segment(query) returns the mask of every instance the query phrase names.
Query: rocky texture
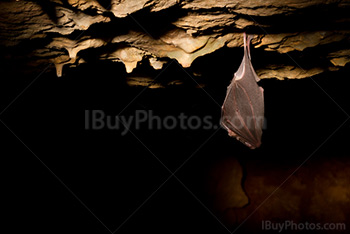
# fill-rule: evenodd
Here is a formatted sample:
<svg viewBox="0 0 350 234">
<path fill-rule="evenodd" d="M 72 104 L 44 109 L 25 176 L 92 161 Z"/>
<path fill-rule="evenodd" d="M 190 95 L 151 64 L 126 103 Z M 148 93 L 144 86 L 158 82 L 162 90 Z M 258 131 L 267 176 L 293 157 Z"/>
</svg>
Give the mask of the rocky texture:
<svg viewBox="0 0 350 234">
<path fill-rule="evenodd" d="M 210 172 L 210 176 L 208 180 L 208 193 L 211 199 L 212 206 L 216 212 L 224 212 L 228 210 L 226 209 L 240 208 L 248 204 L 248 198 L 245 193 L 242 187 L 243 170 L 240 164 L 236 158 L 230 158 L 216 163 L 213 167 Z"/>
<path fill-rule="evenodd" d="M 162 69 L 164 64 L 174 59 L 185 68 L 191 67 L 193 61 L 202 56 L 213 53 L 220 49 L 242 47 L 242 32 L 246 31 L 255 35 L 252 43 L 257 55 L 256 59 L 265 60 L 257 68 L 257 73 L 263 78 L 301 78 L 310 77 L 328 70 L 336 71 L 350 62 L 350 52 L 349 47 L 350 33 L 348 12 L 350 8 L 350 0 L 334 1 L 325 0 L 303 1 L 295 0 L 281 1 L 273 0 L 265 1 L 241 0 L 232 2 L 225 0 L 216 1 L 212 0 L 203 1 L 195 0 L 191 1 L 139 0 L 122 1 L 116 0 L 51 0 L 25 1 L 20 0 L 0 2 L 0 22 L 1 26 L 0 41 L 1 46 L 6 48 L 5 59 L 9 58 L 39 67 L 43 64 L 54 63 L 57 70 L 57 76 L 62 76 L 64 66 L 74 66 L 93 60 L 108 60 L 124 63 L 126 72 L 131 73 L 140 63 L 145 62 L 155 69 Z M 263 59 L 266 51 L 277 55 L 292 53 L 282 61 Z M 27 47 L 24 52 L 17 51 L 17 46 Z M 240 52 L 231 56 L 241 56 Z"/>
<path fill-rule="evenodd" d="M 325 70 L 319 67 L 318 67 L 305 70 L 302 68 L 297 66 L 283 65 L 269 65 L 264 68 L 265 69 L 260 69 L 256 71 L 260 78 L 276 78 L 282 80 L 286 78 L 290 78 L 297 79 L 311 77 L 321 73 Z"/>
<path fill-rule="evenodd" d="M 166 83 L 159 82 L 155 81 L 152 77 L 132 76 L 130 76 L 126 78 L 126 83 L 130 86 L 141 86 L 151 88 L 164 88 L 169 87 L 175 85 L 181 85 L 184 83 L 180 80 L 176 80 L 170 81 Z"/>
<path fill-rule="evenodd" d="M 350 50 L 348 49 L 346 50 L 342 50 L 331 53 L 330 53 L 328 57 L 330 58 L 331 63 L 335 66 L 344 66 L 348 63 L 350 62 Z"/>
<path fill-rule="evenodd" d="M 250 202 L 247 206 L 240 208 L 226 205 L 221 214 L 227 221 L 229 225 L 237 225 L 244 222 L 240 230 L 243 233 L 256 233 L 261 231 L 262 220 L 267 220 L 266 216 L 273 222 L 283 222 L 286 220 L 292 220 L 296 223 L 314 222 L 323 224 L 328 223 L 343 223 L 348 225 L 349 208 L 350 200 L 350 192 L 349 183 L 350 173 L 348 169 L 350 162 L 348 158 L 339 158 L 335 157 L 331 159 L 320 159 L 309 162 L 299 169 L 292 175 L 297 166 L 287 165 L 281 165 L 278 167 L 267 163 L 257 162 L 251 162 L 246 165 L 246 171 L 247 175 L 244 182 L 244 187 Z M 224 171 L 226 167 L 224 161 L 219 169 Z M 234 194 L 236 190 L 231 188 L 226 193 Z M 324 231 L 327 233 L 334 233 L 334 230 Z M 232 159 L 226 159 L 227 163 L 231 163 Z"/>
</svg>

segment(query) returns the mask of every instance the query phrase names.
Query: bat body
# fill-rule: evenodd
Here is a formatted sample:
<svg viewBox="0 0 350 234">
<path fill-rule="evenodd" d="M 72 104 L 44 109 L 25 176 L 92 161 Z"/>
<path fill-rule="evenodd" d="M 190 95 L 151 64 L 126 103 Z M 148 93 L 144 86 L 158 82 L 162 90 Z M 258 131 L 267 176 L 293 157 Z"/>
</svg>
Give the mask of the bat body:
<svg viewBox="0 0 350 234">
<path fill-rule="evenodd" d="M 250 148 L 255 149 L 261 145 L 261 140 L 264 117 L 264 102 L 263 89 L 256 83 L 260 80 L 255 72 L 251 63 L 250 56 L 250 48 L 249 44 L 251 38 L 244 33 L 244 56 L 239 68 L 236 72 L 230 84 L 227 89 L 227 93 L 222 107 L 221 120 L 220 122 L 223 128 L 227 130 L 229 136 L 234 137 Z"/>
</svg>

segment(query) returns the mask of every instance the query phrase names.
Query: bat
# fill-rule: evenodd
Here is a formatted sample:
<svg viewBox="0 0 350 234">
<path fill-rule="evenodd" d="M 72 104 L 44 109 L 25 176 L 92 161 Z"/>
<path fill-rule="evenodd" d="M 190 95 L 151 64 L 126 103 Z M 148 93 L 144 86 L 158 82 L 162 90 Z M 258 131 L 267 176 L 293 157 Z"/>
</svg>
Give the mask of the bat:
<svg viewBox="0 0 350 234">
<path fill-rule="evenodd" d="M 260 80 L 255 72 L 251 62 L 250 51 L 250 44 L 251 36 L 247 36 L 244 32 L 243 36 L 244 40 L 244 57 L 229 86 L 228 85 L 226 96 L 222 106 L 220 125 L 227 130 L 229 136 L 234 137 L 247 146 L 252 149 L 258 148 L 261 144 L 262 130 L 264 118 L 264 101 L 263 88 L 256 83 Z"/>
</svg>

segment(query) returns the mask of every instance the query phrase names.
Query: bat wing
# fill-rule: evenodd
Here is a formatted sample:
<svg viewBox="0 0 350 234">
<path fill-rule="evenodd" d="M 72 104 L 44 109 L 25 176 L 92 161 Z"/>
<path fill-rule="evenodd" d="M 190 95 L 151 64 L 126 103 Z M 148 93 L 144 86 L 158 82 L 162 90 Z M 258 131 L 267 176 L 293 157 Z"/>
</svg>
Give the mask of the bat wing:
<svg viewBox="0 0 350 234">
<path fill-rule="evenodd" d="M 228 88 L 225 100 L 222 107 L 221 125 L 228 131 L 229 135 L 236 138 L 247 146 L 253 149 L 259 147 L 261 143 L 262 130 L 264 118 L 264 104 L 263 89 L 256 83 L 259 79 L 252 66 L 249 56 L 249 47 L 247 47 L 245 42 L 244 56 L 240 66 L 230 84 Z"/>
</svg>

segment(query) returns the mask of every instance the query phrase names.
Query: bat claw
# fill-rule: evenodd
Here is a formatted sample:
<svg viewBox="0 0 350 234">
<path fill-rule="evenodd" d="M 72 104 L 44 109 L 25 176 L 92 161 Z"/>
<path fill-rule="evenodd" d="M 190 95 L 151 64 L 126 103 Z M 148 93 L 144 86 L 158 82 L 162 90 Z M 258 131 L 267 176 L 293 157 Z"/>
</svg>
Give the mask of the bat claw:
<svg viewBox="0 0 350 234">
<path fill-rule="evenodd" d="M 228 135 L 231 137 L 236 137 L 238 141 L 239 136 L 238 138 L 238 135 L 229 129 L 227 129 L 228 131 Z"/>
</svg>

